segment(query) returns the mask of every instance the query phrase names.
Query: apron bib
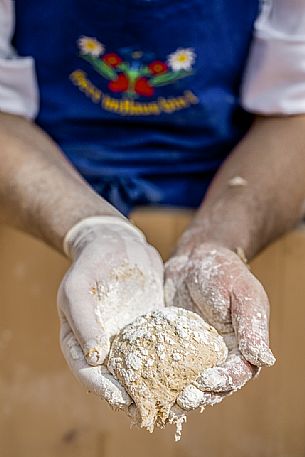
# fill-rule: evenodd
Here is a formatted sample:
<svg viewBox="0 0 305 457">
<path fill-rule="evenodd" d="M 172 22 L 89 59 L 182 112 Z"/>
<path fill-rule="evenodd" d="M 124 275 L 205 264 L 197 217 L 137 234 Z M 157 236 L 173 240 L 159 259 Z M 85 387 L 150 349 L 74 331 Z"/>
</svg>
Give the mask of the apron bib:
<svg viewBox="0 0 305 457">
<path fill-rule="evenodd" d="M 41 104 L 36 122 L 56 141 L 73 164 L 95 189 L 124 213 L 139 205 L 162 205 L 196 207 L 200 204 L 209 183 L 220 164 L 249 128 L 251 116 L 242 110 L 239 103 L 239 88 L 253 30 L 253 25 L 258 13 L 258 0 L 110 0 L 16 0 L 16 29 L 13 43 L 21 56 L 31 56 L 35 59 Z"/>
</svg>

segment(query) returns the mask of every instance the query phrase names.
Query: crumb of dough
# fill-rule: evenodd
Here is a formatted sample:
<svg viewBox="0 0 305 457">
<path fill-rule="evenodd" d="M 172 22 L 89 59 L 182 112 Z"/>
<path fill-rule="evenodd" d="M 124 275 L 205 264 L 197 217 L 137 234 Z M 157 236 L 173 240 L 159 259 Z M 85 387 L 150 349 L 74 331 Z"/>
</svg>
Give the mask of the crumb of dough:
<svg viewBox="0 0 305 457">
<path fill-rule="evenodd" d="M 136 424 L 152 432 L 155 426 L 164 427 L 167 422 L 175 422 L 171 410 L 178 396 L 186 386 L 196 380 L 203 370 L 215 366 L 224 362 L 227 356 L 227 348 L 222 338 L 213 327 L 208 324 L 198 315 L 182 308 L 168 307 L 140 317 L 123 329 L 113 340 L 107 364 L 109 370 L 122 384 L 135 402 L 136 412 L 133 419 Z M 182 424 L 185 419 L 180 419 L 175 421 L 179 428 L 178 435 L 180 437 Z"/>
<path fill-rule="evenodd" d="M 236 177 L 231 178 L 228 183 L 229 185 L 234 187 L 237 186 L 246 186 L 248 184 L 246 180 L 243 178 L 239 176 L 234 176 Z"/>
</svg>

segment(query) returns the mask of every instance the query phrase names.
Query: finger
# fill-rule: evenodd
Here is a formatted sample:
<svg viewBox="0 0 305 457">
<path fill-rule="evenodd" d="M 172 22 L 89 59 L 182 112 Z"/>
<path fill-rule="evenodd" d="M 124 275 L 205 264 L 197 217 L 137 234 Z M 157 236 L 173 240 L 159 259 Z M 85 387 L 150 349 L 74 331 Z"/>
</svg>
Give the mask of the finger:
<svg viewBox="0 0 305 457">
<path fill-rule="evenodd" d="M 158 251 L 151 245 L 147 245 L 147 261 L 149 268 L 144 269 L 150 272 L 149 276 L 151 277 L 149 283 L 149 287 L 146 288 L 148 293 L 148 289 L 150 289 L 150 297 L 153 301 L 153 305 L 149 309 L 145 309 L 145 313 L 153 309 L 162 308 L 165 306 L 164 299 L 164 264 L 162 259 Z M 146 302 L 146 307 L 148 304 Z"/>
<path fill-rule="evenodd" d="M 197 379 L 194 383 L 197 388 L 203 391 L 214 392 L 227 392 L 233 390 L 237 390 L 241 388 L 251 379 L 256 375 L 258 368 L 252 365 L 244 359 L 244 357 L 239 353 L 231 353 L 221 367 L 217 367 L 206 369 Z"/>
<path fill-rule="evenodd" d="M 252 277 L 251 284 L 247 282 L 239 282 L 238 287 L 233 288 L 231 295 L 231 309 L 233 326 L 237 337 L 239 349 L 244 356 L 250 363 L 259 367 L 264 366 L 271 366 L 275 363 L 275 359 L 269 347 L 269 304 L 267 296 L 263 288 L 256 278 Z"/>
<path fill-rule="evenodd" d="M 86 278 L 77 277 L 77 283 L 73 275 L 64 278 L 58 292 L 58 307 L 60 311 L 65 317 L 68 322 L 70 327 L 77 339 L 88 363 L 93 366 L 101 365 L 109 352 L 110 346 L 109 338 L 99 317 L 98 308 L 98 301 L 103 296 L 102 284 L 96 282 L 90 286 Z"/>
<path fill-rule="evenodd" d="M 188 257 L 184 255 L 172 257 L 165 265 L 164 295 L 165 304 L 168 308 L 170 306 L 182 307 L 185 309 L 193 310 L 193 305 L 189 291 L 185 282 L 187 274 Z"/>
<path fill-rule="evenodd" d="M 151 271 L 155 273 L 159 280 L 163 288 L 164 272 L 164 264 L 162 259 L 159 253 L 154 246 L 150 245 L 147 245 L 147 250 L 149 254 L 149 259 L 151 266 Z"/>
<path fill-rule="evenodd" d="M 214 264 L 214 251 L 212 251 L 204 257 L 200 258 L 193 262 L 193 266 L 189 270 L 188 274 L 185 280 L 193 305 L 194 309 L 198 311 L 204 319 L 208 321 L 212 325 L 221 333 L 227 333 L 232 331 L 232 327 L 230 305 L 230 296 L 228 287 L 225 276 L 220 273 L 220 266 L 217 262 Z"/>
<path fill-rule="evenodd" d="M 206 407 L 210 406 L 213 406 L 222 402 L 225 398 L 233 393 L 233 391 L 229 391 L 231 392 L 220 393 L 210 392 L 205 392 L 204 398 L 201 404 L 200 403 L 201 413 Z"/>
<path fill-rule="evenodd" d="M 193 384 L 188 385 L 178 397 L 176 401 L 179 407 L 187 411 L 193 410 L 199 408 L 204 408 L 208 406 L 212 406 L 221 402 L 225 398 L 226 394 L 223 393 L 205 392 L 201 390 Z"/>
<path fill-rule="evenodd" d="M 109 372 L 104 366 L 91 367 L 86 361 L 83 352 L 68 323 L 62 315 L 61 317 L 60 342 L 62 351 L 64 355 L 65 359 L 74 375 L 88 391 L 92 392 L 106 400 L 112 408 L 117 409 L 126 408 L 133 402 L 125 390 L 121 385 Z"/>
</svg>

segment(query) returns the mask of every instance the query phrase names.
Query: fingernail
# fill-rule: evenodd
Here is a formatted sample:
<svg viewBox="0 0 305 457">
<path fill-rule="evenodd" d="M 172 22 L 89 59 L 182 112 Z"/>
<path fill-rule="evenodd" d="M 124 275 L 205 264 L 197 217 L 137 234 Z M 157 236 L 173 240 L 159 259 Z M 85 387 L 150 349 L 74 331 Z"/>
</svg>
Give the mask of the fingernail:
<svg viewBox="0 0 305 457">
<path fill-rule="evenodd" d="M 97 366 L 103 363 L 105 358 L 108 353 L 110 348 L 110 344 L 109 339 L 105 336 L 95 339 L 91 339 L 85 342 L 83 346 L 83 352 L 85 357 L 88 364 L 92 366 Z"/>
<path fill-rule="evenodd" d="M 271 350 L 268 347 L 268 349 L 263 351 L 260 355 L 259 358 L 262 364 L 266 366 L 273 366 L 276 361 L 276 359 L 273 354 Z"/>
<path fill-rule="evenodd" d="M 85 357 L 89 365 L 95 366 L 102 363 L 101 350 L 102 349 L 98 347 L 95 347 L 88 349 L 85 354 Z"/>
<path fill-rule="evenodd" d="M 239 348 L 245 359 L 253 365 L 260 367 L 261 366 L 272 366 L 276 360 L 272 352 L 269 348 L 266 343 L 261 341 L 257 344 L 249 343 L 249 341 L 239 341 Z"/>
</svg>

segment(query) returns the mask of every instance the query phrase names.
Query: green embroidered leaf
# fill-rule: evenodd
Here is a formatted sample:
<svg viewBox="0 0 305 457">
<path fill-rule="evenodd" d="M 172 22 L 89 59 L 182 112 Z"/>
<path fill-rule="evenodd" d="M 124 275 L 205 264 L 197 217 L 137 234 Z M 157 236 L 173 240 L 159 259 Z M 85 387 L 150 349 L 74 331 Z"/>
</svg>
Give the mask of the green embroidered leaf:
<svg viewBox="0 0 305 457">
<path fill-rule="evenodd" d="M 88 54 L 85 54 L 81 56 L 92 65 L 95 69 L 100 74 L 107 79 L 112 80 L 118 79 L 117 78 L 117 73 L 108 65 L 104 62 L 98 58 L 96 58 Z"/>
<path fill-rule="evenodd" d="M 142 67 L 139 72 L 140 75 L 146 76 L 150 76 L 152 73 L 150 69 L 146 66 L 144 67 Z"/>
<path fill-rule="evenodd" d="M 179 70 L 181 71 L 174 72 L 170 72 L 160 75 L 154 77 L 150 79 L 150 84 L 154 86 L 159 86 L 169 84 L 176 81 L 177 80 L 191 75 L 192 73 L 191 71 Z"/>
<path fill-rule="evenodd" d="M 122 71 L 122 72 L 127 73 L 129 69 L 129 65 L 124 62 L 121 63 L 116 67 Z"/>
</svg>

